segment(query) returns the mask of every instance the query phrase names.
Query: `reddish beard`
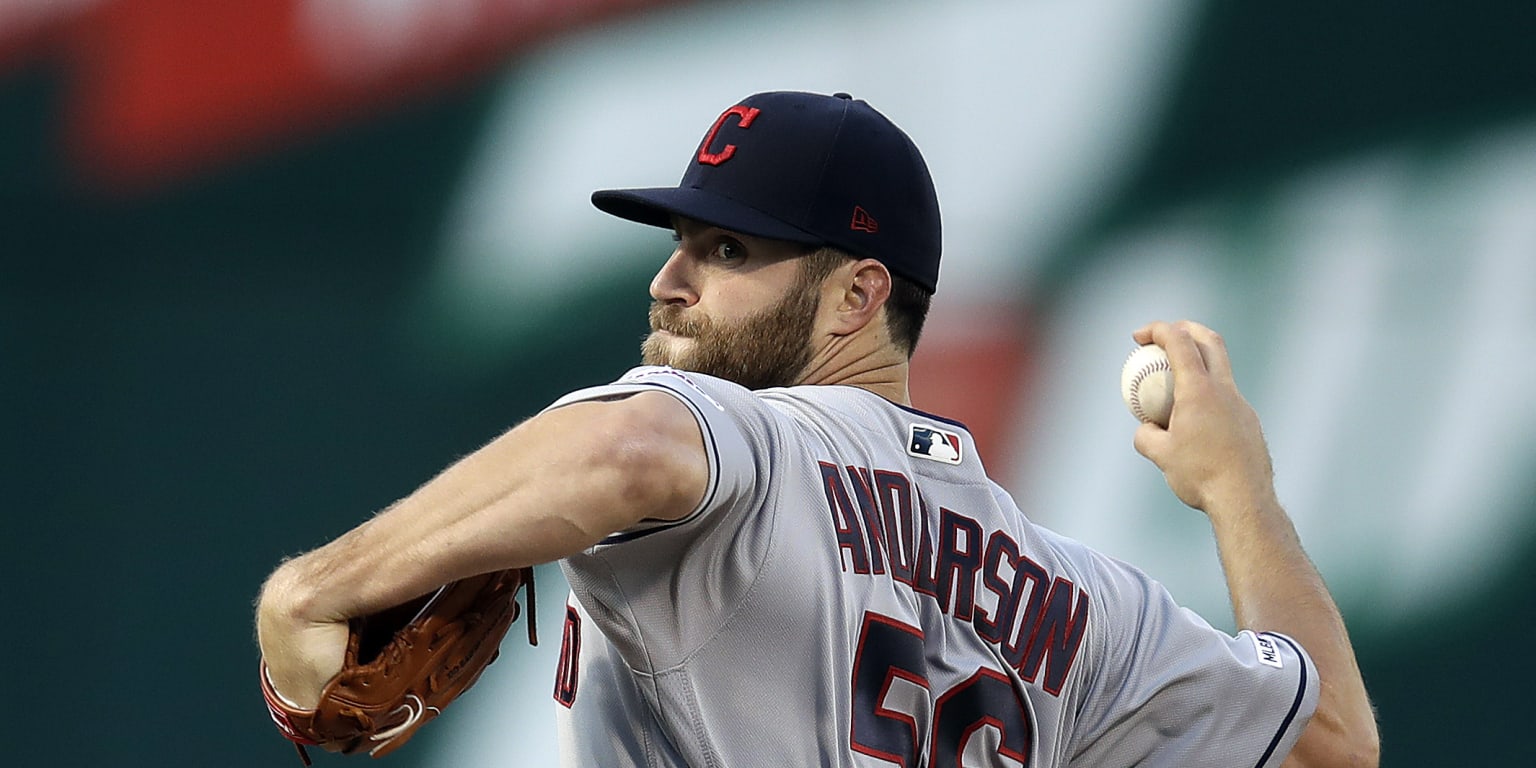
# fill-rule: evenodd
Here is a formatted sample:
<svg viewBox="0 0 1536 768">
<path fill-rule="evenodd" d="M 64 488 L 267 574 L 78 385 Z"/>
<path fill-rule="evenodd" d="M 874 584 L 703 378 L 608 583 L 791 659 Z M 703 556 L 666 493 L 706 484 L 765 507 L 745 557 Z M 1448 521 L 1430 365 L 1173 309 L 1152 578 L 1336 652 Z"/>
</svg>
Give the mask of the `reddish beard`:
<svg viewBox="0 0 1536 768">
<path fill-rule="evenodd" d="M 759 313 L 728 324 L 719 322 L 701 314 L 690 314 L 680 305 L 654 302 L 648 315 L 653 332 L 642 344 L 642 359 L 646 365 L 664 365 L 714 376 L 732 381 L 750 389 L 789 386 L 798 383 L 813 355 L 811 338 L 819 296 L 818 286 L 801 285 L 798 281 L 777 304 Z M 674 350 L 654 331 L 664 331 L 691 340 L 689 348 Z"/>
</svg>

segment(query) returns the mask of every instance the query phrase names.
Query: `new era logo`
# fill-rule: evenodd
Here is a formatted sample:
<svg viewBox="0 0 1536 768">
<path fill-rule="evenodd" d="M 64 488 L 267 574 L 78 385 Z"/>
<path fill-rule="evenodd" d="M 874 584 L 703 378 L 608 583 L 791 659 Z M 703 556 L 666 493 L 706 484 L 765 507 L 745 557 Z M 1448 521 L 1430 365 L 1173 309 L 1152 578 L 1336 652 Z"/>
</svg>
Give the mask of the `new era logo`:
<svg viewBox="0 0 1536 768">
<path fill-rule="evenodd" d="M 865 210 L 859 206 L 855 206 L 850 225 L 850 230 L 872 233 L 877 233 L 879 228 L 879 223 Z"/>
<path fill-rule="evenodd" d="M 910 455 L 951 464 L 960 464 L 962 456 L 960 435 L 956 433 L 916 424 L 911 424 L 907 451 Z"/>
</svg>

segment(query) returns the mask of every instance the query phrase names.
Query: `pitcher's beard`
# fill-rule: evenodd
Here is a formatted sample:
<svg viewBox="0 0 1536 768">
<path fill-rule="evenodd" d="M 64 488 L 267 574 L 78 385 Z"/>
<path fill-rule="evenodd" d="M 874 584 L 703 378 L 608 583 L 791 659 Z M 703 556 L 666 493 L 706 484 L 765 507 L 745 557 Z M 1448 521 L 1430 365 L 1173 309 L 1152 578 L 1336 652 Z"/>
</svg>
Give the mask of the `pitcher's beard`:
<svg viewBox="0 0 1536 768">
<path fill-rule="evenodd" d="M 789 386 L 798 383 L 813 355 L 811 338 L 818 295 L 816 288 L 796 284 L 778 304 L 760 313 L 730 324 L 720 323 L 703 316 L 687 316 L 681 306 L 656 302 L 651 307 L 649 315 L 652 332 L 642 344 L 642 361 L 648 365 L 664 365 L 727 379 L 750 389 Z M 686 346 L 656 334 L 656 330 L 663 330 L 687 340 Z"/>
</svg>

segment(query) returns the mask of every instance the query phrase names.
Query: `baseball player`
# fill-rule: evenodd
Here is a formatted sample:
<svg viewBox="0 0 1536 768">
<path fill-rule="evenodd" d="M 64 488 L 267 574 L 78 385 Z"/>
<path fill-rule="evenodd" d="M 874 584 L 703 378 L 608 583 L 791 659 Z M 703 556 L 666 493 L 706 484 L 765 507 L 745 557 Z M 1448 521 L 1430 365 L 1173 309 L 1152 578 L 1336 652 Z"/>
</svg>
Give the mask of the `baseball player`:
<svg viewBox="0 0 1536 768">
<path fill-rule="evenodd" d="M 592 202 L 606 213 L 675 231 L 677 247 L 652 279 L 651 333 L 642 346 L 644 364 L 608 384 L 570 393 L 336 541 L 284 564 L 269 579 L 258 608 L 258 635 L 272 685 L 284 699 L 309 707 L 340 665 L 346 618 L 369 614 L 468 575 L 559 560 L 571 585 L 553 694 L 566 766 L 1375 766 L 1378 746 L 1373 716 L 1340 615 L 1277 500 L 1258 418 L 1238 392 L 1221 338 L 1198 323 L 1149 323 L 1132 337 L 1165 347 L 1174 367 L 1178 402 L 1169 427 L 1139 426 L 1134 446 L 1163 470 L 1177 497 L 1210 516 L 1241 632 L 1231 637 L 1180 606 L 1144 572 L 1035 525 L 993 481 L 965 425 L 911 407 L 907 367 L 940 273 L 940 215 L 934 187 L 917 146 L 879 111 L 845 94 L 757 93 L 711 122 L 678 187 L 596 192 Z"/>
</svg>

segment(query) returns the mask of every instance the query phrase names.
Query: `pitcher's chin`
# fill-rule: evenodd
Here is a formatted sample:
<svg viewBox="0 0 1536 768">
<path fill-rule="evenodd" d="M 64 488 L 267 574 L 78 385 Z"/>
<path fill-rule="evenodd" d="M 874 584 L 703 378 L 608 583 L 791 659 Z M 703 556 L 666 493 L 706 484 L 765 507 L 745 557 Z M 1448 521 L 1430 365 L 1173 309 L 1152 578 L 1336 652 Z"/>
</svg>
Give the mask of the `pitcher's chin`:
<svg viewBox="0 0 1536 768">
<path fill-rule="evenodd" d="M 677 367 L 681 367 L 680 363 L 695 342 L 692 338 L 682 336 L 663 330 L 655 330 L 650 333 L 642 344 L 642 360 L 644 364 Z"/>
</svg>

